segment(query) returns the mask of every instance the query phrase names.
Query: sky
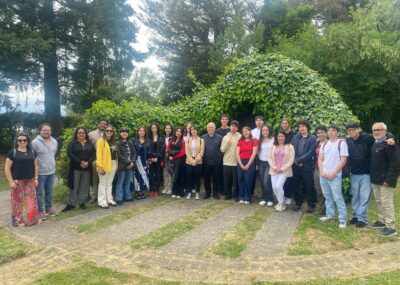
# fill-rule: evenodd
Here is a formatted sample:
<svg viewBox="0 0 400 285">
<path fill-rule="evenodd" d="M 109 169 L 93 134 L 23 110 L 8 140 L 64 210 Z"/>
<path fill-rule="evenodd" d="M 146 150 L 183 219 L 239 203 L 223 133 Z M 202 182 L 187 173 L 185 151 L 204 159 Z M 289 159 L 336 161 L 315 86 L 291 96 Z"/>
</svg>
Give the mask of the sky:
<svg viewBox="0 0 400 285">
<path fill-rule="evenodd" d="M 19 110 L 27 112 L 44 112 L 44 94 L 43 89 L 40 85 L 35 87 L 31 87 L 25 90 L 18 90 L 14 87 L 10 88 L 9 93 L 12 99 L 13 105 L 15 106 L 19 105 Z M 147 52 L 149 51 L 151 31 L 136 17 L 132 17 L 131 20 L 139 27 L 139 31 L 136 36 L 136 43 L 132 43 L 132 45 L 138 52 Z M 155 55 L 151 55 L 143 62 L 133 62 L 134 66 L 138 68 L 143 67 L 148 67 L 161 77 L 162 77 L 162 73 L 159 67 L 162 62 Z M 140 0 L 128 0 L 127 2 L 132 6 L 136 13 L 140 13 Z M 65 114 L 65 108 L 62 108 L 62 113 Z M 6 110 L 0 109 L 0 113 Z"/>
</svg>

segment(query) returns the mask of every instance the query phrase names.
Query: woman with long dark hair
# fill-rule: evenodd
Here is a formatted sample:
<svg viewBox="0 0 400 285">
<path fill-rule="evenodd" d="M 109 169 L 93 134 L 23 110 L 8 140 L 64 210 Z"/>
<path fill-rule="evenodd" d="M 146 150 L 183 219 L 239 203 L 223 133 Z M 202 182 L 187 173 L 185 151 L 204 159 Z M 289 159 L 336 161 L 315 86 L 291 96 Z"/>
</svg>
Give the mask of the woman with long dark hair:
<svg viewBox="0 0 400 285">
<path fill-rule="evenodd" d="M 239 140 L 237 144 L 236 155 L 238 163 L 238 168 L 237 166 L 238 174 L 239 200 L 239 203 L 244 204 L 250 204 L 252 201 L 251 193 L 255 177 L 254 178 L 255 170 L 255 163 L 254 163 L 257 153 L 259 143 L 256 138 L 252 138 L 251 130 L 248 126 L 242 127 L 242 136 Z"/>
<path fill-rule="evenodd" d="M 112 193 L 112 185 L 113 181 L 117 168 L 117 148 L 115 138 L 114 130 L 112 126 L 108 125 L 104 132 L 102 137 L 97 141 L 96 146 L 96 163 L 97 171 L 99 174 L 98 199 L 98 204 L 102 209 L 107 209 L 111 206 L 115 206 L 117 205 L 113 198 Z"/>
<path fill-rule="evenodd" d="M 172 175 L 173 179 L 172 198 L 181 198 L 183 195 L 183 190 L 185 181 L 184 180 L 184 170 L 185 148 L 185 142 L 183 138 L 183 129 L 178 127 L 175 131 L 173 138 L 170 142 L 168 146 L 167 152 L 169 161 L 168 162 L 168 166 L 169 170 Z"/>
<path fill-rule="evenodd" d="M 164 153 L 164 159 L 163 176 L 164 190 L 161 192 L 164 194 L 171 195 L 172 193 L 172 176 L 168 171 L 167 162 L 168 164 L 168 156 L 166 150 Z M 173 130 L 171 125 L 167 124 L 164 128 L 164 135 L 165 149 L 167 149 L 169 143 L 172 138 L 172 136 Z"/>
<path fill-rule="evenodd" d="M 142 199 L 147 198 L 143 192 L 150 189 L 149 188 L 148 163 L 148 157 L 149 141 L 146 133 L 146 129 L 143 126 L 139 127 L 135 138 L 131 139 L 137 153 L 137 157 L 136 166 L 134 170 L 134 176 L 135 198 L 138 199 Z"/>
<path fill-rule="evenodd" d="M 163 158 L 165 150 L 164 140 L 162 138 L 160 129 L 157 123 L 152 122 L 150 126 L 149 137 L 149 153 L 148 160 L 150 165 L 149 168 L 149 183 L 150 191 L 149 196 L 159 196 L 159 191 L 161 180 L 161 172 L 162 174 L 161 162 Z"/>
<path fill-rule="evenodd" d="M 192 193 L 195 193 L 195 199 L 200 199 L 200 179 L 202 167 L 202 161 L 204 153 L 205 144 L 203 139 L 198 136 L 198 131 L 197 127 L 193 125 L 191 128 L 191 136 L 185 145 L 186 161 L 186 181 L 187 199 L 191 199 Z"/>
<path fill-rule="evenodd" d="M 284 199 L 284 185 L 287 178 L 293 176 L 292 166 L 294 162 L 295 152 L 293 145 L 287 141 L 287 133 L 283 130 L 279 130 L 276 135 L 274 139 L 274 144 L 269 153 L 268 160 L 270 166 L 270 170 L 271 180 L 273 191 L 279 203 L 275 207 L 276 211 L 282 211 L 286 209 L 286 205 Z"/>
<path fill-rule="evenodd" d="M 272 208 L 273 204 L 273 193 L 271 181 L 271 177 L 269 173 L 270 167 L 268 161 L 268 157 L 274 141 L 273 134 L 271 126 L 266 126 L 266 125 L 262 127 L 260 135 L 260 145 L 258 154 L 259 160 L 259 170 L 260 178 L 262 193 L 262 198 L 259 204 L 262 206 L 266 205 Z"/>
<path fill-rule="evenodd" d="M 68 180 L 69 192 L 68 201 L 66 207 L 61 211 L 65 212 L 74 209 L 78 201 L 80 209 L 86 209 L 85 203 L 89 193 L 92 165 L 96 157 L 96 149 L 89 139 L 87 130 L 82 127 L 78 127 L 75 131 L 72 141 L 69 144 L 67 148 L 67 154 L 70 160 L 70 168 Z"/>
<path fill-rule="evenodd" d="M 30 146 L 31 139 L 27 134 L 21 133 L 17 136 L 13 149 L 7 155 L 5 166 L 5 174 L 8 181 L 11 192 L 11 209 L 12 225 L 16 227 L 21 227 L 33 225 L 41 222 L 41 219 L 38 219 L 38 212 L 36 196 L 36 188 L 38 184 L 38 163 L 35 155 Z M 24 222 L 23 213 L 23 204 L 25 201 L 27 217 L 26 222 Z"/>
</svg>

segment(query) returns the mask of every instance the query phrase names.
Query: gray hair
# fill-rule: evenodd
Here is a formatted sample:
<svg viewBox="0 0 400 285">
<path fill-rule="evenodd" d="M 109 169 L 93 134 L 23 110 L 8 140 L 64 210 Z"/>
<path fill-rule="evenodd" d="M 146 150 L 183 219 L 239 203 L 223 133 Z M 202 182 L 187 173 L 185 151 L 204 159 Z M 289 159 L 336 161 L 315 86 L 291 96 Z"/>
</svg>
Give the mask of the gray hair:
<svg viewBox="0 0 400 285">
<path fill-rule="evenodd" d="M 385 130 L 387 131 L 387 125 L 385 123 L 381 122 L 377 122 L 373 124 L 372 128 L 376 125 L 381 125 L 384 129 Z"/>
</svg>

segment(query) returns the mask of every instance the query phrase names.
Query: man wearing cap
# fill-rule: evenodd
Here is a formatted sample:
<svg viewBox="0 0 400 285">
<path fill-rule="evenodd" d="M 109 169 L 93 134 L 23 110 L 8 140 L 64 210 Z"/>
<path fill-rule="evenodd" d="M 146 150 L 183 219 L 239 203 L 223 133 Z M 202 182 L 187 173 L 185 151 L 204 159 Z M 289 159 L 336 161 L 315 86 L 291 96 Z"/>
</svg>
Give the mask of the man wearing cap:
<svg viewBox="0 0 400 285">
<path fill-rule="evenodd" d="M 220 149 L 223 154 L 223 168 L 224 190 L 225 200 L 228 200 L 232 198 L 237 196 L 237 170 L 236 147 L 237 143 L 241 136 L 238 131 L 239 125 L 239 121 L 233 120 L 230 125 L 230 132 L 225 136 L 223 138 Z"/>
<path fill-rule="evenodd" d="M 137 156 L 136 150 L 132 144 L 129 139 L 129 133 L 130 129 L 125 127 L 121 127 L 119 131 L 120 138 L 117 143 L 118 165 L 116 191 L 116 201 L 117 205 L 122 205 L 124 201 L 128 202 L 133 201 L 131 194 L 131 184 L 133 172 L 132 172 L 136 162 Z"/>
<path fill-rule="evenodd" d="M 338 138 L 339 133 L 339 129 L 335 124 L 328 127 L 328 134 L 329 140 L 321 146 L 319 155 L 318 164 L 320 172 L 320 182 L 323 194 L 325 198 L 326 212 L 326 216 L 320 217 L 321 221 L 326 222 L 335 219 L 335 203 L 339 213 L 339 228 L 346 228 L 347 224 L 347 211 L 344 199 L 342 193 L 342 169 L 346 163 L 348 155 L 348 147 L 346 141 Z"/>
</svg>

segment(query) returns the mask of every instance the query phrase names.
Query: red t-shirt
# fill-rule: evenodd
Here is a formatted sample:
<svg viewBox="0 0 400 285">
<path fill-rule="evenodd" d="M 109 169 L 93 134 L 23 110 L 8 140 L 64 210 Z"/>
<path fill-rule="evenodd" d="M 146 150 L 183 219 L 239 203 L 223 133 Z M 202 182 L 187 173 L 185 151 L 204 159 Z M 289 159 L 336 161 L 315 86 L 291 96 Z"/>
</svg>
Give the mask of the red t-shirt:
<svg viewBox="0 0 400 285">
<path fill-rule="evenodd" d="M 259 144 L 258 140 L 256 139 L 254 139 L 246 141 L 241 139 L 240 138 L 237 144 L 237 147 L 240 148 L 240 152 L 239 154 L 241 159 L 247 159 L 251 158 L 253 149 L 254 146 L 258 146 Z"/>
</svg>

